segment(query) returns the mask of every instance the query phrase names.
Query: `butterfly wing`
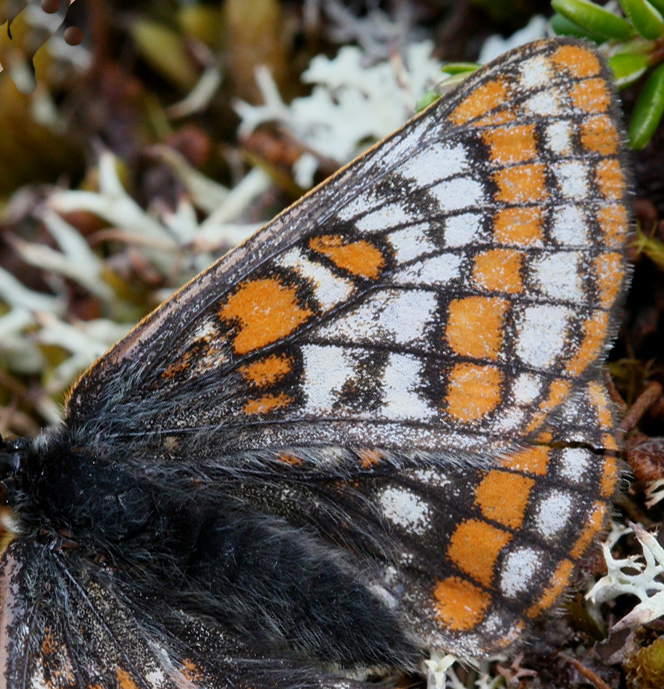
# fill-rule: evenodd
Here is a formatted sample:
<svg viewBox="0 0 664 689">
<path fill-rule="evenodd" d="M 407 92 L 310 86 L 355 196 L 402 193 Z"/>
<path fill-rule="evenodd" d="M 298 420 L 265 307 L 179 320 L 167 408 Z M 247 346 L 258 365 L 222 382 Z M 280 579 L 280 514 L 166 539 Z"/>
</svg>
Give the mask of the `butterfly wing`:
<svg viewBox="0 0 664 689">
<path fill-rule="evenodd" d="M 4 687 L 15 689 L 88 689 L 92 687 L 119 687 L 123 689 L 226 689 L 230 685 L 242 689 L 273 689 L 280 686 L 307 689 L 352 689 L 363 685 L 347 679 L 337 678 L 287 660 L 262 655 L 256 648 L 250 648 L 206 617 L 184 615 L 163 593 L 152 595 L 125 575 L 85 561 L 72 552 L 58 552 L 30 540 L 15 541 L 4 551 L 0 565 L 0 587 L 3 592 L 3 606 L 0 618 L 0 673 Z"/>
<path fill-rule="evenodd" d="M 535 43 L 512 52 L 468 78 L 459 88 L 301 201 L 183 289 L 134 330 L 84 375 L 68 401 L 66 420 L 72 441 L 154 476 L 188 471 L 202 476 L 209 490 L 234 491 L 257 509 L 280 515 L 340 545 L 373 568 L 378 583 L 399 599 L 412 628 L 429 643 L 474 656 L 511 644 L 529 619 L 552 606 L 564 588 L 576 562 L 601 527 L 616 483 L 612 412 L 598 374 L 616 324 L 626 271 L 623 253 L 628 231 L 628 194 L 616 105 L 605 66 L 583 44 L 562 40 Z"/>
<path fill-rule="evenodd" d="M 287 211 L 175 295 L 92 367 L 73 390 L 65 420 L 80 440 L 130 445 L 136 436 L 153 439 L 153 450 L 170 444 L 172 456 L 220 455 L 279 447 L 349 444 L 438 452 L 441 447 L 472 451 L 532 436 L 548 416 L 595 375 L 616 321 L 614 306 L 623 289 L 625 270 L 622 252 L 627 233 L 627 198 L 615 103 L 599 60 L 586 48 L 567 42 L 543 42 L 519 49 L 468 78 L 461 87 Z M 204 432 L 206 448 L 197 441 Z"/>
</svg>

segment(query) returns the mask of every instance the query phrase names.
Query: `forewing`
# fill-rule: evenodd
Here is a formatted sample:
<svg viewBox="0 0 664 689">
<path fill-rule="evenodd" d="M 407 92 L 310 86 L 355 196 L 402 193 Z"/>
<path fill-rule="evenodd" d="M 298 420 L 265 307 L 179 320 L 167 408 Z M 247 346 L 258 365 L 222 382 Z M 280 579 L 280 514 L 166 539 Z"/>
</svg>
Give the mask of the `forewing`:
<svg viewBox="0 0 664 689">
<path fill-rule="evenodd" d="M 3 603 L 0 618 L 0 688 L 5 689 L 90 689 L 96 687 L 118 687 L 125 689 L 226 689 L 230 686 L 240 689 L 336 689 L 359 689 L 363 684 L 339 678 L 277 658 L 265 656 L 205 618 L 188 615 L 168 603 L 169 593 L 142 590 L 136 582 L 118 580 L 115 573 L 64 552 L 28 540 L 12 542 L 5 550 L 0 561 L 0 587 Z"/>
<path fill-rule="evenodd" d="M 354 449 L 374 449 L 403 458 L 450 452 L 460 461 L 481 449 L 487 458 L 540 432 L 546 419 L 595 378 L 616 324 L 616 305 L 626 280 L 623 253 L 628 227 L 627 193 L 615 102 L 605 66 L 583 45 L 566 40 L 539 42 L 511 52 L 464 81 L 461 86 L 298 203 L 187 286 L 141 324 L 85 374 L 72 393 L 65 416 L 75 442 L 133 456 L 191 462 L 269 462 L 275 459 L 312 464 L 320 471 L 334 446 L 346 466 Z"/>
</svg>

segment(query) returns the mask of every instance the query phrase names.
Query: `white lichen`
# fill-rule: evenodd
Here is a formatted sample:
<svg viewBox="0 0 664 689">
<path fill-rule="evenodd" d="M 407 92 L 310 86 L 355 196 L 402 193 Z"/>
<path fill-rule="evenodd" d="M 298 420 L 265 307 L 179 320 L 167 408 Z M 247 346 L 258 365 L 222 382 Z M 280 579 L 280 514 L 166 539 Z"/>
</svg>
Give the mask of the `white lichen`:
<svg viewBox="0 0 664 689">
<path fill-rule="evenodd" d="M 629 627 L 634 627 L 648 623 L 664 615 L 664 582 L 661 576 L 664 571 L 664 550 L 655 537 L 637 524 L 630 523 L 630 528 L 614 524 L 606 542 L 602 545 L 608 573 L 596 583 L 586 596 L 592 603 L 601 603 L 612 600 L 621 595 L 630 594 L 639 598 L 641 602 L 629 613 L 612 627 L 613 632 Z M 631 555 L 624 558 L 615 558 L 611 551 L 617 542 L 627 533 L 633 533 L 641 546 L 643 555 Z"/>
<path fill-rule="evenodd" d="M 504 684 L 504 676 L 491 670 L 491 665 L 496 661 L 505 661 L 505 656 L 498 656 L 487 659 L 481 659 L 463 658 L 462 662 L 457 656 L 434 650 L 430 654 L 430 658 L 424 661 L 424 673 L 427 677 L 427 689 L 468 689 L 468 685 L 461 681 L 456 671 L 459 667 L 459 663 L 472 667 L 476 675 L 473 684 L 476 689 L 494 689 Z"/>
<path fill-rule="evenodd" d="M 293 100 L 289 106 L 284 103 L 270 74 L 264 67 L 256 71 L 256 81 L 264 101 L 263 105 L 255 106 L 242 102 L 236 104 L 236 110 L 241 117 L 240 136 L 246 136 L 262 123 L 277 123 L 313 151 L 344 165 L 369 145 L 381 139 L 403 124 L 413 114 L 416 101 L 441 78 L 440 65 L 432 56 L 433 45 L 429 40 L 408 45 L 402 56 L 394 55 L 390 60 L 367 65 L 365 52 L 354 46 L 343 46 L 333 59 L 321 55 L 315 56 L 301 78 L 304 82 L 313 85 L 311 95 Z"/>
<path fill-rule="evenodd" d="M 648 484 L 645 491 L 646 501 L 646 507 L 649 509 L 664 499 L 664 479 L 660 479 Z"/>
<path fill-rule="evenodd" d="M 24 261 L 38 269 L 54 294 L 50 295 L 28 289 L 14 276 L 0 268 L 0 300 L 8 309 L 0 318 L 0 357 L 5 370 L 21 374 L 38 374 L 48 371 L 44 378 L 44 395 L 59 395 L 98 357 L 132 327 L 135 321 L 117 323 L 118 314 L 141 316 L 134 304 L 124 304 L 108 273 L 114 269 L 61 214 L 86 211 L 98 216 L 112 227 L 105 231 L 108 236 L 140 253 L 168 286 L 152 295 L 155 303 L 209 265 L 223 248 L 237 244 L 257 229 L 257 225 L 237 222 L 255 200 L 270 188 L 270 179 L 258 169 L 252 171 L 233 189 L 228 189 L 194 171 L 185 159 L 172 151 L 161 148 L 155 151 L 161 161 L 174 171 L 185 191 L 174 210 L 159 201 L 146 211 L 125 191 L 118 174 L 118 161 L 107 150 L 100 154 L 98 164 L 99 191 L 70 191 L 56 188 L 34 214 L 56 241 L 55 247 L 11 237 L 12 244 Z M 67 314 L 68 293 L 65 278 L 82 287 L 95 299 L 102 317 L 84 322 Z M 49 365 L 43 353 L 44 346 L 57 347 L 64 358 L 55 365 Z M 57 417 L 57 407 L 42 403 L 47 420 L 53 422 Z M 200 221 L 197 209 L 205 216 Z"/>
</svg>

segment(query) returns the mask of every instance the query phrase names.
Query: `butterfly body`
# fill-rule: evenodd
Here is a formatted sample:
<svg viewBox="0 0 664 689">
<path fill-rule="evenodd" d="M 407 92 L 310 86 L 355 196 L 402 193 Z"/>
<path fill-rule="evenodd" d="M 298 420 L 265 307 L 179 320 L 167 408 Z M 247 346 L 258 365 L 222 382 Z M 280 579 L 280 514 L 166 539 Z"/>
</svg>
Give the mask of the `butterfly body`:
<svg viewBox="0 0 664 689">
<path fill-rule="evenodd" d="M 165 597 L 174 607 L 213 618 L 221 626 L 253 640 L 257 646 L 278 654 L 309 657 L 348 667 L 389 666 L 414 667 L 419 656 L 415 643 L 405 634 L 397 612 L 386 591 L 380 595 L 375 584 L 347 558 L 278 517 L 252 512 L 242 501 L 217 488 L 212 499 L 189 478 L 172 481 L 169 486 L 133 476 L 118 458 L 91 457 L 71 446 L 64 431 L 36 443 L 15 445 L 13 456 L 18 460 L 6 484 L 8 500 L 20 522 L 21 536 L 35 547 L 51 551 L 63 567 L 101 561 L 111 576 L 138 580 L 142 589 Z M 29 576 L 38 582 L 43 576 Z"/>
<path fill-rule="evenodd" d="M 0 564 L 5 655 L 0 671 L 10 689 L 76 687 L 171 689 L 175 687 L 345 687 L 353 683 L 319 668 L 412 667 L 433 647 L 468 656 L 493 654 L 517 644 L 532 620 L 556 606 L 583 555 L 604 527 L 619 478 L 614 414 L 601 378 L 603 358 L 615 332 L 627 273 L 624 254 L 629 225 L 628 184 L 617 109 L 606 68 L 592 50 L 575 41 L 533 43 L 502 57 L 328 181 L 177 293 L 88 370 L 70 393 L 63 425 L 38 440 L 3 444 L 2 479 L 20 525 Z"/>
</svg>

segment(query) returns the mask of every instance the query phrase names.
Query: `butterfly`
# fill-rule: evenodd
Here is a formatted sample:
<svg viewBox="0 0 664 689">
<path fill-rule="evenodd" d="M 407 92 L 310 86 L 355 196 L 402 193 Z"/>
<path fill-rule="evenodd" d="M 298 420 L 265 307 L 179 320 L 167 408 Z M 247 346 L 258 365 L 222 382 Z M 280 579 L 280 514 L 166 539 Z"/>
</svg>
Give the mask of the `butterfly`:
<svg viewBox="0 0 664 689">
<path fill-rule="evenodd" d="M 629 230 L 628 180 L 617 105 L 604 63 L 586 44 L 560 38 L 528 44 L 495 60 L 298 202 L 171 297 L 85 372 L 69 394 L 62 425 L 33 438 L 2 442 L 0 472 L 16 533 L 0 561 L 0 677 L 9 689 L 42 688 L 119 689 L 326 687 L 362 686 L 343 672 L 379 667 L 415 669 L 431 648 L 467 657 L 492 654 L 517 644 L 534 620 L 557 605 L 578 563 L 604 527 L 619 478 L 614 414 L 601 378 L 603 361 L 616 330 L 627 274 L 624 250 Z"/>
</svg>

